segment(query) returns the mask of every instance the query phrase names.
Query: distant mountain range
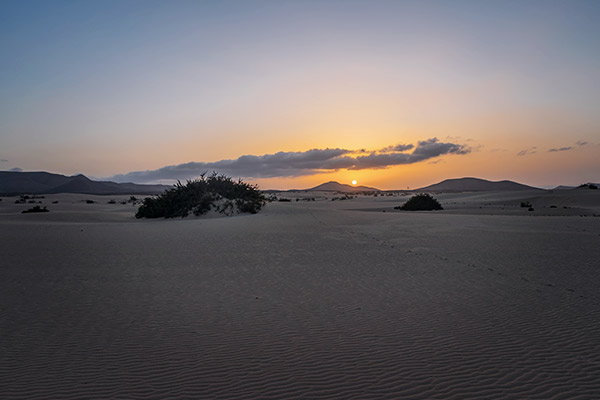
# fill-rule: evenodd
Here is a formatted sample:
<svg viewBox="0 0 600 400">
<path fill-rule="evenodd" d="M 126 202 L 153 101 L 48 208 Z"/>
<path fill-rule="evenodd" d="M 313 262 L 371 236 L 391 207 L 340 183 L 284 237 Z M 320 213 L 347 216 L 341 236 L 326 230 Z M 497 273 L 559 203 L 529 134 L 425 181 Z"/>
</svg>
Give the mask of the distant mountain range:
<svg viewBox="0 0 600 400">
<path fill-rule="evenodd" d="M 45 172 L 24 172 L 0 171 L 0 194 L 42 194 L 65 193 L 73 193 L 107 195 L 126 194 L 158 194 L 171 187 L 170 186 L 160 185 L 143 185 L 131 183 L 118 183 L 107 181 L 94 181 L 82 175 L 67 176 Z"/>
<path fill-rule="evenodd" d="M 457 192 L 480 191 L 507 191 L 530 190 L 544 190 L 541 189 L 506 180 L 495 182 L 477 178 L 465 177 L 467 178 L 450 179 L 431 185 L 409 191 L 416 192 Z M 380 189 L 363 186 L 353 186 L 332 181 L 317 186 L 306 190 L 311 191 L 325 191 L 348 192 L 381 191 Z"/>
<path fill-rule="evenodd" d="M 433 192 L 456 192 L 479 191 L 507 191 L 530 190 L 544 190 L 539 188 L 533 187 L 507 180 L 499 181 L 490 181 L 482 179 L 469 177 L 453 179 L 448 179 L 441 182 L 414 190 L 414 191 Z"/>
<path fill-rule="evenodd" d="M 582 189 L 589 189 L 590 185 L 597 188 L 600 187 L 600 183 L 595 183 L 590 182 L 577 186 L 570 186 L 560 185 L 556 187 L 553 188 L 553 190 L 563 190 Z"/>
<path fill-rule="evenodd" d="M 345 184 L 341 184 L 335 181 L 331 181 L 306 190 L 309 191 L 324 191 L 347 192 L 354 192 L 377 191 L 381 191 L 375 188 L 363 186 L 353 186 Z"/>
<path fill-rule="evenodd" d="M 24 172 L 0 171 L 0 194 L 38 194 L 73 193 L 107 195 L 124 194 L 158 194 L 171 187 L 166 185 L 146 185 L 130 183 L 118 183 L 107 181 L 95 181 L 88 178 L 83 175 L 67 176 L 45 172 Z M 455 192 L 478 191 L 507 191 L 530 190 L 544 190 L 506 180 L 495 182 L 477 178 L 468 177 L 466 178 L 450 179 L 431 185 L 412 190 L 412 192 Z M 364 186 L 353 186 L 332 181 L 305 190 L 310 191 L 326 191 L 352 193 L 361 192 L 375 192 L 381 190 L 376 188 Z"/>
</svg>

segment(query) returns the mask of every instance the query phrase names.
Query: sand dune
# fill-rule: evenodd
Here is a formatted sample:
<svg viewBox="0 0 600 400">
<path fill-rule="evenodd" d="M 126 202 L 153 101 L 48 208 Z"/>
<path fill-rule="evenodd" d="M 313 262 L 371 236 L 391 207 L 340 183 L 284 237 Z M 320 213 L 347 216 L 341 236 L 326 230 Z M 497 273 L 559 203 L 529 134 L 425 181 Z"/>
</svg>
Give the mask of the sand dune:
<svg viewBox="0 0 600 400">
<path fill-rule="evenodd" d="M 107 203 L 109 196 L 53 195 L 42 200 L 52 212 L 43 214 L 19 214 L 30 204 L 18 205 L 9 197 L 0 202 L 0 305 L 0 357 L 0 394 L 6 399 L 190 398 L 215 399 L 595 399 L 600 398 L 600 268 L 600 217 L 599 194 L 536 193 L 441 194 L 442 212 L 394 212 L 392 208 L 408 198 L 400 196 L 359 197 L 344 201 L 330 201 L 330 194 L 315 195 L 319 200 L 268 204 L 260 214 L 215 219 L 135 220 L 132 204 Z M 537 210 L 529 212 L 518 205 L 524 199 L 531 199 Z M 573 208 L 543 208 L 563 200 Z"/>
</svg>

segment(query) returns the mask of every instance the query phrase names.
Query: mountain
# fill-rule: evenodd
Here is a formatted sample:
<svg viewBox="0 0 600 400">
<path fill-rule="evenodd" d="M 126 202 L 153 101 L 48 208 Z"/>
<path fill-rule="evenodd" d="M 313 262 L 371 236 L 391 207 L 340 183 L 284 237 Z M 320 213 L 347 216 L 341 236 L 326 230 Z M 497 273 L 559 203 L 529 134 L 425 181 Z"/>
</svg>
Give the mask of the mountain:
<svg viewBox="0 0 600 400">
<path fill-rule="evenodd" d="M 310 189 L 305 189 L 308 191 L 324 191 L 347 192 L 355 192 L 376 191 L 380 191 L 379 189 L 363 186 L 353 186 L 345 184 L 341 184 L 334 181 L 329 181 L 331 182 L 324 183 Z"/>
<path fill-rule="evenodd" d="M 454 192 L 477 191 L 507 191 L 530 190 L 544 190 L 530 186 L 529 186 L 506 180 L 500 181 L 490 181 L 478 178 L 466 177 L 467 178 L 448 179 L 441 182 L 414 190 L 414 191 L 433 192 Z"/>
<path fill-rule="evenodd" d="M 577 187 L 575 186 L 560 185 L 550 189 L 553 190 L 569 190 L 574 189 Z"/>
<path fill-rule="evenodd" d="M 171 186 L 161 185 L 142 185 L 130 183 L 118 183 L 107 181 L 94 181 L 88 178 L 83 175 L 67 176 L 45 172 L 24 172 L 0 171 L 0 194 L 43 194 L 62 193 L 105 194 L 159 194 Z"/>
</svg>

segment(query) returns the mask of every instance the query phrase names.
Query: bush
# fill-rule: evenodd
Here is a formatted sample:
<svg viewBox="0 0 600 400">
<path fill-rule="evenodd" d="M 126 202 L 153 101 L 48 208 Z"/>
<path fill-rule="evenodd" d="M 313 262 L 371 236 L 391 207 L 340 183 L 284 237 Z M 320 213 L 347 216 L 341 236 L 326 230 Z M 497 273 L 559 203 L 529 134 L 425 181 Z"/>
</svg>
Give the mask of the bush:
<svg viewBox="0 0 600 400">
<path fill-rule="evenodd" d="M 432 210 L 443 210 L 443 208 L 439 202 L 429 194 L 417 194 L 410 198 L 406 203 L 401 206 L 394 207 L 395 209 L 411 211 Z"/>
<path fill-rule="evenodd" d="M 38 213 L 49 212 L 49 211 L 46 207 L 42 208 L 39 206 L 34 206 L 33 208 L 25 210 L 24 209 L 21 213 L 25 214 L 26 213 Z"/>
<path fill-rule="evenodd" d="M 202 175 L 199 179 L 189 181 L 184 185 L 179 182 L 172 188 L 155 197 L 149 197 L 144 199 L 136 214 L 136 218 L 164 218 L 185 217 L 192 213 L 197 216 L 202 215 L 213 209 L 228 216 L 235 213 L 257 213 L 265 203 L 265 199 L 256 186 L 245 183 L 240 180 L 236 182 L 229 177 L 214 173 L 208 177 Z"/>
</svg>

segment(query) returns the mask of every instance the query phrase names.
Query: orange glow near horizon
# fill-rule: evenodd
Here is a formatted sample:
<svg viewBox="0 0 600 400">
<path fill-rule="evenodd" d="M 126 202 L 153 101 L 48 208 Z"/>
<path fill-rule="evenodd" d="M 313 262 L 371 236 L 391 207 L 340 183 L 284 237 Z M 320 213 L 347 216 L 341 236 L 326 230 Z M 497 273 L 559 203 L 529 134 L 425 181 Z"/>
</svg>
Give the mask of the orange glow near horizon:
<svg viewBox="0 0 600 400">
<path fill-rule="evenodd" d="M 296 177 L 250 179 L 253 183 L 257 183 L 263 189 L 307 189 L 329 181 L 335 181 L 342 183 L 357 181 L 362 186 L 373 187 L 384 190 L 399 190 L 414 189 L 436 183 L 446 179 L 466 177 L 475 177 L 495 181 L 507 179 L 534 186 L 545 187 L 556 186 L 557 181 L 573 185 L 598 180 L 593 174 L 585 175 L 586 165 L 597 163 L 598 145 L 579 147 L 574 146 L 570 151 L 550 152 L 548 148 L 538 148 L 537 152 L 530 155 L 520 156 L 515 155 L 522 147 L 514 147 L 510 149 L 480 149 L 467 155 L 448 155 L 427 161 L 378 169 L 348 170 L 340 170 Z M 576 181 L 569 177 L 579 172 L 583 177 Z M 549 173 L 552 169 L 552 165 L 560 166 L 560 171 Z"/>
</svg>

